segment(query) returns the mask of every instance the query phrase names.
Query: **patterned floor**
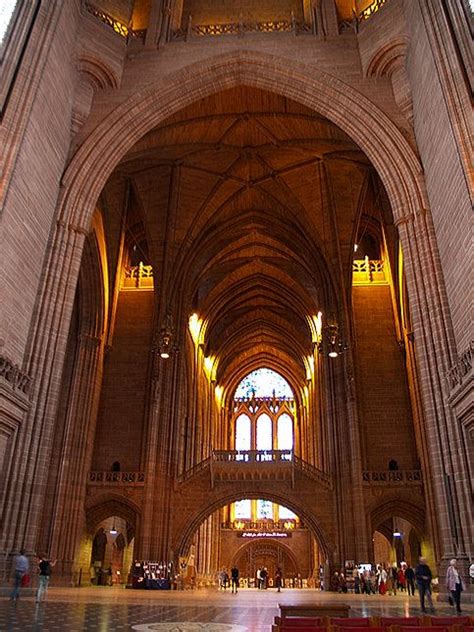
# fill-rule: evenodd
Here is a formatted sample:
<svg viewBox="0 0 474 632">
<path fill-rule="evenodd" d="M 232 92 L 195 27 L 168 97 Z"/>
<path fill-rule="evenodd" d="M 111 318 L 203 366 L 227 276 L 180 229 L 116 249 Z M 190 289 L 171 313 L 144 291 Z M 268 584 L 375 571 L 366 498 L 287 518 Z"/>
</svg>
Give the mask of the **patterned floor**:
<svg viewBox="0 0 474 632">
<path fill-rule="evenodd" d="M 35 603 L 33 596 L 24 595 L 15 603 L 10 602 L 6 596 L 0 598 L 0 630 L 7 632 L 19 631 L 23 632 L 36 631 L 80 632 L 84 630 L 102 632 L 116 631 L 165 632 L 270 632 L 273 619 L 278 612 L 278 604 L 324 603 L 340 601 L 351 605 L 351 616 L 381 615 L 386 616 L 415 615 L 420 613 L 418 599 L 399 595 L 392 597 L 349 595 L 338 595 L 310 590 L 283 591 L 280 595 L 273 591 L 242 590 L 236 595 L 218 592 L 214 589 L 184 592 L 146 591 L 125 590 L 119 587 L 105 588 L 71 589 L 50 588 L 47 601 L 40 604 Z M 437 614 L 452 614 L 452 609 L 446 604 L 437 604 Z M 464 606 L 464 612 L 474 615 L 474 606 Z"/>
</svg>

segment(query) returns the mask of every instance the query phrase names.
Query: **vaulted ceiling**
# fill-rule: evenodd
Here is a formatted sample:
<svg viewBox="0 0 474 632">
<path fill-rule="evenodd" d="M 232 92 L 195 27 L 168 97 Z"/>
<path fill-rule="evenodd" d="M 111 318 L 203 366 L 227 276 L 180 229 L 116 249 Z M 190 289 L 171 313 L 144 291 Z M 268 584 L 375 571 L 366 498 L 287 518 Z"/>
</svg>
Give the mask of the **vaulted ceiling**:
<svg viewBox="0 0 474 632">
<path fill-rule="evenodd" d="M 219 372 L 223 375 L 234 373 L 244 357 L 249 368 L 253 364 L 277 365 L 284 358 L 294 375 L 303 376 L 303 356 L 311 352 L 311 337 L 307 319 L 319 311 L 338 313 L 342 288 L 350 278 L 354 234 L 360 211 L 375 205 L 374 173 L 367 158 L 348 136 L 328 120 L 286 98 L 255 89 L 240 87 L 206 98 L 170 118 L 139 141 L 120 163 L 116 173 L 130 179 L 145 226 L 149 249 L 160 290 L 168 295 L 165 300 L 171 304 L 177 295 L 189 314 L 195 311 L 207 321 L 206 353 L 219 357 Z"/>
</svg>

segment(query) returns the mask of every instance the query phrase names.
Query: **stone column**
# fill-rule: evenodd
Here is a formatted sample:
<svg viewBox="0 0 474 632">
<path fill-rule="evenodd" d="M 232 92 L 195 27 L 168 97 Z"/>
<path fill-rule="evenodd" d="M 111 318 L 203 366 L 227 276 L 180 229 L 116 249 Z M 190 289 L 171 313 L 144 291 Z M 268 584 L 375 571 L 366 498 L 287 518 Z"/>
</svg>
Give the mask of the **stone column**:
<svg viewBox="0 0 474 632">
<path fill-rule="evenodd" d="M 63 364 L 76 286 L 86 231 L 80 227 L 58 222 L 52 240 L 49 259 L 45 267 L 44 281 L 38 306 L 37 317 L 31 329 L 27 369 L 33 380 L 31 397 L 32 406 L 20 429 L 18 441 L 13 451 L 10 476 L 6 483 L 5 508 L 0 548 L 4 551 L 17 550 L 23 547 L 29 552 L 36 551 L 37 539 L 44 505 L 53 435 L 54 431 Z"/>
<path fill-rule="evenodd" d="M 58 569 L 65 581 L 72 579 L 78 548 L 85 526 L 84 504 L 86 495 L 87 477 L 90 467 L 102 373 L 102 350 L 101 339 L 87 334 L 80 334 L 79 339 L 78 354 L 73 376 L 72 386 L 69 399 L 64 440 L 55 493 L 55 513 L 51 535 L 51 544 L 52 556 L 59 561 Z"/>
<path fill-rule="evenodd" d="M 404 254 L 407 270 L 407 283 L 410 295 L 414 333 L 414 343 L 420 375 L 420 389 L 424 405 L 425 421 L 422 436 L 424 447 L 422 454 L 423 471 L 431 474 L 425 477 L 425 485 L 431 524 L 438 527 L 435 539 L 434 557 L 440 567 L 439 571 L 441 578 L 451 557 L 458 557 L 462 571 L 467 565 L 473 536 L 472 505 L 465 479 L 466 473 L 466 458 L 459 426 L 454 417 L 445 396 L 445 375 L 453 361 L 454 343 L 447 310 L 447 305 L 431 217 L 426 210 L 422 209 L 417 213 L 403 218 L 398 224 L 401 239 L 405 247 Z"/>
</svg>

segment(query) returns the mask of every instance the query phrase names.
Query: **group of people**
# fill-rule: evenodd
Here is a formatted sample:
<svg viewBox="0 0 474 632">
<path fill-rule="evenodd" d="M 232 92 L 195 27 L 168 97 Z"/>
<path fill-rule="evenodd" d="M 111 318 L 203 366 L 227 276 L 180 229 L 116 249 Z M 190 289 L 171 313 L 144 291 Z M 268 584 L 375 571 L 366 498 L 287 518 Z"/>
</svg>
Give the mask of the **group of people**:
<svg viewBox="0 0 474 632">
<path fill-rule="evenodd" d="M 29 559 L 26 557 L 24 549 L 15 557 L 14 566 L 14 586 L 9 598 L 14 602 L 18 600 L 21 588 L 29 585 L 31 579 L 30 574 L 30 566 Z M 56 563 L 56 561 L 51 561 L 45 555 L 38 558 L 37 570 L 38 574 L 38 588 L 36 594 L 36 602 L 38 603 L 45 600 L 50 577 L 52 572 L 52 568 Z"/>
<path fill-rule="evenodd" d="M 229 584 L 231 588 L 231 592 L 236 594 L 238 592 L 239 584 L 239 569 L 234 565 L 230 572 L 230 577 L 225 568 L 221 569 L 218 574 L 218 581 L 219 589 L 226 591 Z"/>
<path fill-rule="evenodd" d="M 407 592 L 409 597 L 415 595 L 415 586 L 418 590 L 422 612 L 426 612 L 426 602 L 433 613 L 434 609 L 432 598 L 432 573 L 424 557 L 420 557 L 418 565 L 413 569 L 409 564 L 403 563 L 399 566 L 395 563 L 391 566 L 377 565 L 376 570 L 362 570 L 355 568 L 353 572 L 355 594 L 367 594 L 396 595 L 398 590 L 402 592 Z M 461 613 L 461 593 L 466 588 L 457 566 L 457 559 L 452 559 L 446 573 L 446 587 L 450 604 L 455 606 L 457 612 Z M 336 592 L 347 593 L 348 589 L 347 579 L 342 572 L 335 572 L 331 580 L 331 590 Z"/>
<path fill-rule="evenodd" d="M 230 577 L 225 568 L 221 569 L 218 574 L 218 586 L 219 590 L 226 591 L 228 586 L 230 585 L 233 593 L 238 591 L 239 583 L 239 570 L 235 565 L 231 570 Z M 256 588 L 261 589 L 268 589 L 268 579 L 269 575 L 267 567 L 259 567 L 256 572 L 255 583 Z M 278 592 L 281 592 L 283 581 L 283 574 L 281 569 L 279 566 L 275 572 L 275 578 L 274 585 Z"/>
</svg>

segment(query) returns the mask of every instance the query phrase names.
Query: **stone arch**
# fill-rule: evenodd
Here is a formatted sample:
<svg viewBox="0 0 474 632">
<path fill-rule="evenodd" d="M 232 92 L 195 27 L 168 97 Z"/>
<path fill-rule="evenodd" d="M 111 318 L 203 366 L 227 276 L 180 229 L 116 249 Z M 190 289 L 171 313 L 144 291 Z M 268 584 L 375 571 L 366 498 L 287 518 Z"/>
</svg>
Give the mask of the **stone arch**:
<svg viewBox="0 0 474 632">
<path fill-rule="evenodd" d="M 185 555 L 189 549 L 193 537 L 202 523 L 217 510 L 231 503 L 245 498 L 254 499 L 265 498 L 270 501 L 288 508 L 301 518 L 316 539 L 322 551 L 327 559 L 330 559 L 334 547 L 332 543 L 316 517 L 310 510 L 287 496 L 280 496 L 279 494 L 269 490 L 269 492 L 257 491 L 225 493 L 203 506 L 197 511 L 186 521 L 186 525 L 182 532 L 175 535 L 175 539 L 172 544 L 172 548 L 176 556 Z"/>
<path fill-rule="evenodd" d="M 275 544 L 275 546 L 281 547 L 285 552 L 291 560 L 296 570 L 299 566 L 297 559 L 290 547 L 284 543 L 280 541 L 274 541 L 270 540 L 271 544 Z M 255 545 L 255 542 L 246 542 L 237 549 L 233 555 L 232 561 L 233 565 L 245 551 Z"/>
<path fill-rule="evenodd" d="M 423 506 L 418 506 L 411 502 L 404 500 L 392 499 L 394 500 L 387 500 L 373 507 L 369 515 L 369 523 L 372 532 L 378 529 L 386 521 L 396 516 L 404 519 L 412 524 L 419 535 L 424 534 L 426 529 L 426 523 L 425 516 L 426 512 Z"/>
<path fill-rule="evenodd" d="M 86 524 L 88 532 L 93 535 L 97 527 L 102 521 L 111 516 L 115 516 L 120 517 L 126 521 L 129 526 L 130 536 L 132 537 L 137 533 L 141 516 L 141 510 L 133 501 L 115 494 L 104 494 L 103 496 L 94 499 L 94 504 L 86 509 Z"/>
<path fill-rule="evenodd" d="M 205 65 L 201 62 L 192 64 L 154 85 L 138 92 L 111 112 L 89 135 L 74 156 L 63 177 L 63 190 L 60 202 L 60 217 L 62 221 L 84 229 L 88 228 L 94 205 L 107 179 L 122 156 L 147 132 L 169 116 L 195 101 L 220 91 L 240 85 L 247 85 L 283 95 L 322 114 L 348 134 L 363 150 L 376 168 L 389 196 L 396 221 L 426 206 L 421 165 L 410 145 L 398 128 L 380 108 L 352 87 L 313 66 L 292 62 L 291 69 L 285 59 L 272 55 L 247 51 L 211 57 Z"/>
</svg>

